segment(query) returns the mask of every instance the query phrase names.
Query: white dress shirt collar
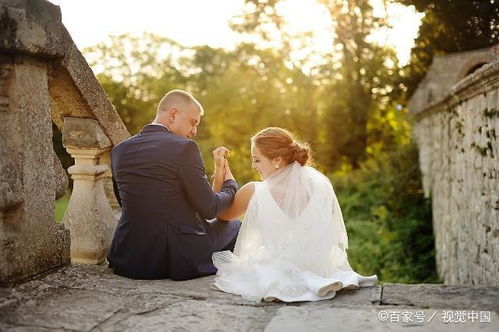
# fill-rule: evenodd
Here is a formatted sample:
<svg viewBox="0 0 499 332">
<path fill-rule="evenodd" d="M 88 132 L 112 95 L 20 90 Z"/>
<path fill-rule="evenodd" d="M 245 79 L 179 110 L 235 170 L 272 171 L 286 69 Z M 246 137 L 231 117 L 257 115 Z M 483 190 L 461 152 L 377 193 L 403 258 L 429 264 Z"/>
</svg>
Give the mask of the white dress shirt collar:
<svg viewBox="0 0 499 332">
<path fill-rule="evenodd" d="M 168 130 L 169 131 L 171 130 L 166 126 L 160 123 L 156 123 L 154 122 L 149 124 L 152 125 L 162 126 Z"/>
</svg>

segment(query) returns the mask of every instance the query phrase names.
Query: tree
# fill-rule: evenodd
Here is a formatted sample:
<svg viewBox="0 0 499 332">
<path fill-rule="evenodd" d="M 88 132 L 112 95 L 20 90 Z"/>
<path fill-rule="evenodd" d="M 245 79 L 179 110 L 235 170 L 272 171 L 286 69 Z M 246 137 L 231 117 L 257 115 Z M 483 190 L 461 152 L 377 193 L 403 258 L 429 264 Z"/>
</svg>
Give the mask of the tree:
<svg viewBox="0 0 499 332">
<path fill-rule="evenodd" d="M 499 8 L 497 0 L 459 0 L 455 1 L 445 0 L 398 0 L 397 2 L 407 5 L 414 5 L 417 10 L 425 13 L 414 48 L 412 49 L 410 62 L 405 71 L 403 83 L 407 86 L 408 97 L 412 94 L 426 73 L 435 55 L 441 55 L 447 53 L 477 49 L 494 45 L 499 42 Z"/>
<path fill-rule="evenodd" d="M 149 33 L 145 33 L 141 36 L 126 35 L 112 36 L 109 42 L 100 43 L 83 51 L 91 66 L 97 73 L 97 77 L 127 128 L 131 134 L 137 133 L 146 123 L 150 123 L 154 119 L 157 104 L 166 92 L 174 88 L 185 88 L 187 84 L 183 68 L 179 63 L 179 59 L 183 57 L 187 49 L 172 40 Z"/>
<path fill-rule="evenodd" d="M 218 145 L 224 144 L 232 150 L 231 162 L 239 178 L 246 181 L 256 179 L 256 174 L 250 167 L 251 162 L 249 149 L 250 145 L 249 138 L 264 127 L 273 126 L 283 126 L 306 138 L 315 127 L 314 118 L 309 116 L 310 99 L 316 88 L 311 79 L 296 69 L 287 67 L 278 51 L 271 49 L 259 50 L 252 44 L 241 44 L 233 51 L 214 49 L 206 46 L 196 47 L 193 57 L 186 58 L 184 64 L 189 67 L 193 73 L 188 80 L 196 86 L 195 93 L 207 111 L 201 123 L 199 139 L 208 145 L 208 150 Z"/>
<path fill-rule="evenodd" d="M 315 137 L 317 123 L 316 118 L 310 116 L 310 101 L 317 88 L 310 77 L 303 74 L 299 69 L 287 67 L 281 55 L 277 50 L 269 49 L 261 50 L 256 48 L 254 44 L 241 44 L 233 51 L 202 46 L 188 48 L 161 37 L 147 34 L 142 37 L 124 35 L 114 38 L 110 44 L 100 44 L 85 51 L 93 67 L 101 71 L 97 76 L 128 129 L 133 135 L 154 118 L 157 103 L 166 92 L 174 88 L 187 89 L 200 101 L 206 111 L 199 128 L 197 139 L 205 160 L 211 160 L 211 151 L 219 145 L 224 145 L 232 150 L 231 165 L 239 181 L 245 182 L 255 179 L 257 174 L 251 169 L 249 138 L 259 130 L 269 126 L 283 126 L 304 137 Z M 212 171 L 212 163 L 206 163 L 208 174 Z M 134 47 L 138 47 L 140 51 L 133 51 Z M 161 51 L 165 54 L 158 58 Z M 144 48 L 140 45 L 151 45 Z"/>
<path fill-rule="evenodd" d="M 326 77 L 318 90 L 323 104 L 316 103 L 316 112 L 322 112 L 326 132 L 320 141 L 328 145 L 317 148 L 327 168 L 337 168 L 343 163 L 348 163 L 356 169 L 365 158 L 369 140 L 368 125 L 369 119 L 375 108 L 383 106 L 388 102 L 385 97 L 391 94 L 398 74 L 397 60 L 393 51 L 367 41 L 367 38 L 373 30 L 380 28 L 385 23 L 373 16 L 372 8 L 368 0 L 318 0 L 329 12 L 334 30 L 333 44 L 335 51 L 326 63 L 317 68 L 319 76 Z M 282 19 L 276 10 L 279 0 L 261 2 L 256 0 L 246 0 L 247 7 L 244 15 L 234 25 L 237 31 L 247 33 L 254 32 L 264 39 L 271 35 L 271 31 L 279 30 L 282 41 L 282 54 L 286 56 L 286 61 L 292 62 L 290 55 L 290 40 L 298 37 L 286 35 L 282 30 Z"/>
</svg>

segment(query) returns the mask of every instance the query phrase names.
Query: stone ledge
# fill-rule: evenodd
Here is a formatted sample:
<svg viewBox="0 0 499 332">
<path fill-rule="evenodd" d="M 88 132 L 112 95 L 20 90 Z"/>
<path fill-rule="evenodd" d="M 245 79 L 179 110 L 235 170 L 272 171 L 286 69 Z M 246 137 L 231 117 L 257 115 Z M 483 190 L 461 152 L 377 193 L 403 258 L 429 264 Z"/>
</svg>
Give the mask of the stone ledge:
<svg viewBox="0 0 499 332">
<path fill-rule="evenodd" d="M 179 329 L 196 331 L 200 330 L 271 331 L 298 331 L 309 330 L 328 331 L 335 325 L 335 331 L 355 331 L 369 328 L 375 331 L 400 330 L 401 324 L 380 321 L 377 314 L 381 311 L 408 310 L 413 312 L 419 310 L 429 315 L 439 309 L 491 311 L 491 323 L 457 324 L 444 324 L 440 319 L 434 322 L 411 325 L 411 328 L 418 328 L 422 331 L 461 330 L 472 327 L 485 331 L 492 331 L 499 327 L 499 287 L 426 284 L 409 285 L 388 283 L 354 290 L 341 290 L 333 299 L 319 302 L 285 303 L 257 303 L 244 300 L 240 297 L 210 289 L 214 276 L 184 281 L 160 280 L 133 280 L 117 276 L 104 266 L 71 265 L 49 274 L 43 275 L 21 284 L 7 288 L 0 288 L 0 330 L 42 331 L 47 330 L 82 331 L 141 330 L 172 330 Z"/>
<path fill-rule="evenodd" d="M 486 63 L 490 64 L 499 61 L 499 56 L 492 46 L 485 48 L 448 54 L 434 57 L 431 65 L 428 71 L 409 101 L 409 113 L 418 117 L 419 113 L 427 113 L 433 110 L 442 108 L 442 105 L 451 105 L 464 99 L 468 99 L 480 92 L 480 90 L 489 88 L 480 83 L 475 85 L 472 81 L 478 80 L 490 81 L 490 84 L 497 84 L 497 79 L 493 77 L 487 78 L 487 74 L 480 68 L 475 72 L 467 76 L 466 75 L 475 65 Z"/>
<path fill-rule="evenodd" d="M 414 107 L 411 109 L 410 113 L 418 120 L 435 112 L 449 109 L 462 102 L 470 99 L 480 94 L 484 94 L 499 88 L 499 60 L 497 60 L 484 66 L 468 76 L 457 82 L 447 94 L 439 99 L 426 105 L 422 108 L 418 109 Z"/>
</svg>

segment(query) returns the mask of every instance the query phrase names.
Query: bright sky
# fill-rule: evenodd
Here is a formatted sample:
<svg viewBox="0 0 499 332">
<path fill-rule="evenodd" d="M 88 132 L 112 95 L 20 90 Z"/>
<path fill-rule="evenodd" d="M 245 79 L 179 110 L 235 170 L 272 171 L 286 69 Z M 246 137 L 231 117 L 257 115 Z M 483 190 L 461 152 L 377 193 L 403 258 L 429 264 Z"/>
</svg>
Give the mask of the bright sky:
<svg viewBox="0 0 499 332">
<path fill-rule="evenodd" d="M 48 0 L 61 7 L 63 23 L 80 49 L 104 41 L 108 36 L 126 33 L 139 33 L 147 31 L 168 37 L 186 46 L 201 45 L 230 48 L 238 42 L 240 36 L 229 28 L 228 22 L 232 17 L 241 13 L 244 4 L 243 0 L 125 0 Z M 331 24 L 329 14 L 313 0 L 285 0 L 279 8 L 288 23 L 290 30 L 294 32 L 314 31 L 313 43 L 307 48 L 323 53 L 331 52 Z M 382 0 L 372 0 L 376 16 L 388 16 L 393 28 L 376 34 L 372 38 L 378 42 L 393 45 L 402 64 L 408 61 L 410 50 L 417 33 L 422 15 L 413 8 L 392 4 L 386 10 L 381 6 Z"/>
</svg>

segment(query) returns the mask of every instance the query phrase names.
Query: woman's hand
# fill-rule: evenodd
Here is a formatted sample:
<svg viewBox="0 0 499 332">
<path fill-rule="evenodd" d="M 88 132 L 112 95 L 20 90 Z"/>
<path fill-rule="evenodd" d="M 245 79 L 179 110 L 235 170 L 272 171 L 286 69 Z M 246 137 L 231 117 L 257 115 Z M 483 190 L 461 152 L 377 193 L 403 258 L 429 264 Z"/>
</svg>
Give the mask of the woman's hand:
<svg viewBox="0 0 499 332">
<path fill-rule="evenodd" d="M 235 180 L 233 175 L 230 169 L 228 160 L 226 159 L 225 158 L 224 169 L 225 167 L 224 178 L 224 182 L 229 179 Z"/>
</svg>

